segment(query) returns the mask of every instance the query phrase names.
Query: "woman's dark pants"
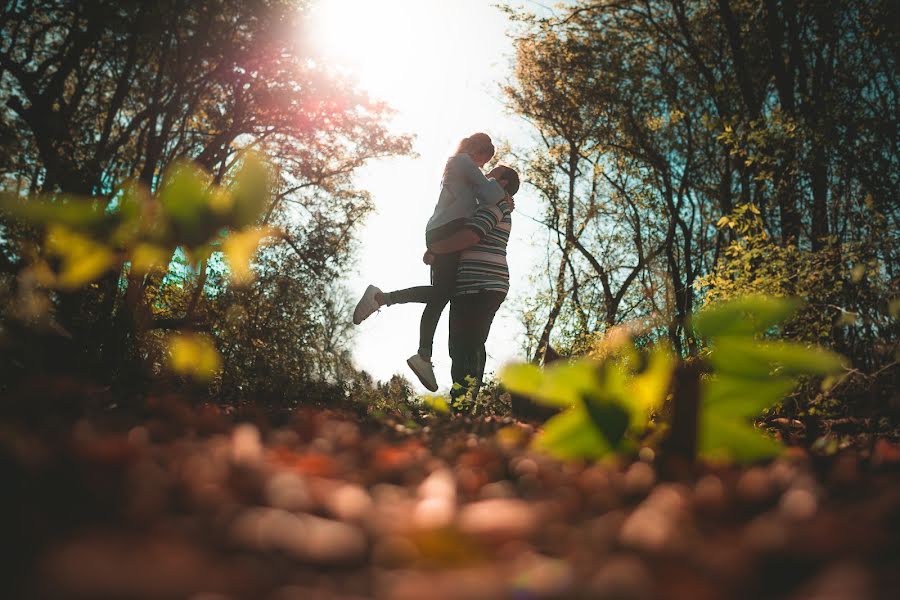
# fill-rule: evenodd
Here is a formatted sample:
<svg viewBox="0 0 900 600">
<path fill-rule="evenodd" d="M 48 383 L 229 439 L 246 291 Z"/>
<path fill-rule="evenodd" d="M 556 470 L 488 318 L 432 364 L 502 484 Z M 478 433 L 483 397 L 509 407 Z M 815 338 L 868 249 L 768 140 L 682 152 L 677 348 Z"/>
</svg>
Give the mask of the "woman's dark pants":
<svg viewBox="0 0 900 600">
<path fill-rule="evenodd" d="M 431 266 L 431 286 L 421 286 L 390 292 L 390 304 L 415 303 L 426 303 L 420 322 L 420 339 L 418 352 L 420 356 L 431 357 L 435 332 L 442 313 L 454 292 L 459 253 L 436 255 L 434 262 Z"/>
<path fill-rule="evenodd" d="M 432 357 L 434 335 L 441 315 L 454 292 L 460 252 L 447 254 L 437 254 L 431 266 L 431 285 L 414 287 L 389 293 L 390 304 L 426 303 L 420 322 L 419 356 Z M 431 248 L 433 243 L 446 239 L 465 227 L 466 219 L 457 219 L 435 229 L 426 232 L 426 247 Z"/>
</svg>

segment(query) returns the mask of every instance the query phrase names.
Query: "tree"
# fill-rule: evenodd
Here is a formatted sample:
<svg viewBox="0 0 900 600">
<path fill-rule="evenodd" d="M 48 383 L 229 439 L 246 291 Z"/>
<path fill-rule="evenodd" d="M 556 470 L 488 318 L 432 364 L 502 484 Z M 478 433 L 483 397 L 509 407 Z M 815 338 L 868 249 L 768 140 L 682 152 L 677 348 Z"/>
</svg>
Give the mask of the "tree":
<svg viewBox="0 0 900 600">
<path fill-rule="evenodd" d="M 536 156 L 529 175 L 548 208 L 545 224 L 556 239 L 550 261 L 559 277 L 549 286 L 556 311 L 548 314 L 539 340 L 566 346 L 576 335 L 590 334 L 622 319 L 660 314 L 673 344 L 681 351 L 694 350 L 694 338 L 684 326 L 699 299 L 718 296 L 709 287 L 739 276 L 741 292 L 765 291 L 772 281 L 761 279 L 765 266 L 734 249 L 750 231 L 736 227 L 735 214 L 755 211 L 762 229 L 751 239 L 757 258 L 760 243 L 773 248 L 762 254 L 797 257 L 795 262 L 778 259 L 787 281 L 807 272 L 812 279 L 788 287 L 805 298 L 817 316 L 816 331 L 827 330 L 840 351 L 861 357 L 870 355 L 857 344 L 850 350 L 839 346 L 849 339 L 876 341 L 886 329 L 859 327 L 850 336 L 841 331 L 842 313 L 863 314 L 872 302 L 881 307 L 868 323 L 884 322 L 898 262 L 898 181 L 896 43 L 883 25 L 897 10 L 888 2 L 815 3 L 790 0 L 759 3 L 739 0 L 598 2 L 584 0 L 543 19 L 519 13 L 516 79 L 510 90 L 510 106 L 534 125 Z M 596 115 L 603 126 L 585 129 L 578 141 L 578 168 L 569 170 L 585 207 L 594 202 L 593 224 L 576 210 L 568 212 L 565 185 L 549 185 L 552 170 L 568 167 L 562 126 L 586 123 L 583 115 Z M 865 268 L 868 292 L 863 293 L 852 271 Z M 828 277 L 815 269 L 800 265 L 827 265 Z M 789 325 L 787 335 L 808 335 Z M 571 322 L 587 324 L 572 328 L 556 327 Z"/>
<path fill-rule="evenodd" d="M 157 193 L 164 174 L 178 157 L 188 157 L 210 174 L 210 184 L 227 183 L 240 167 L 248 148 L 267 158 L 276 177 L 275 191 L 261 221 L 282 227 L 283 255 L 292 252 L 298 260 L 268 266 L 313 288 L 332 277 L 348 258 L 357 225 L 371 208 L 367 194 L 353 187 L 352 174 L 370 159 L 409 151 L 409 138 L 389 134 L 384 123 L 389 108 L 354 88 L 353 83 L 328 70 L 303 43 L 307 2 L 298 0 L 121 2 L 47 0 L 7 5 L 0 18 L 0 96 L 5 104 L 0 131 L 4 132 L 4 190 L 17 194 L 38 193 L 58 203 L 77 203 L 89 196 L 100 197 L 104 212 L 118 211 L 124 183 L 138 181 L 148 193 Z M 199 252 L 188 257 L 188 265 L 178 266 L 181 255 L 173 255 L 168 267 L 140 275 L 124 267 L 107 275 L 98 285 L 56 296 L 56 319 L 73 338 L 85 363 L 105 374 L 111 364 L 140 360 L 142 339 L 152 331 L 180 326 L 211 328 L 203 319 L 212 289 L 210 271 L 216 257 Z M 29 247 L 41 247 L 40 233 L 6 224 L 3 268 L 11 282 L 21 270 Z M 181 313 L 159 311 L 162 305 L 179 306 Z M 170 302 L 166 294 L 182 294 L 185 302 Z"/>
</svg>

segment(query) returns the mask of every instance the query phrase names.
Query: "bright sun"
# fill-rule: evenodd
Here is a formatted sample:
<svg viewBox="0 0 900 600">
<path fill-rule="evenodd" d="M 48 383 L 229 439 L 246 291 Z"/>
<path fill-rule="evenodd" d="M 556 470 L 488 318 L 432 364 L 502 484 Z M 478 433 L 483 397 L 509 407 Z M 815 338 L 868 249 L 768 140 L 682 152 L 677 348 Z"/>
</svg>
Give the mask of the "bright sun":
<svg viewBox="0 0 900 600">
<path fill-rule="evenodd" d="M 499 12 L 494 9 L 487 20 L 483 15 L 490 6 L 485 0 L 457 0 L 453 2 L 432 0 L 320 0 L 313 10 L 313 42 L 326 59 L 349 70 L 357 77 L 362 88 L 398 109 L 401 120 L 424 109 L 423 100 L 430 112 L 453 110 L 456 104 L 482 91 L 473 87 L 490 62 L 497 59 L 488 49 L 506 43 L 504 31 L 497 25 Z"/>
<path fill-rule="evenodd" d="M 455 20 L 452 3 L 415 0 L 392 0 L 375 2 L 371 0 L 320 0 L 314 11 L 314 39 L 319 50 L 333 62 L 348 69 L 358 77 L 362 87 L 377 97 L 387 100 L 393 104 L 421 81 L 421 74 L 435 68 L 448 60 L 452 53 L 454 44 L 446 33 L 454 29 L 448 21 Z"/>
</svg>

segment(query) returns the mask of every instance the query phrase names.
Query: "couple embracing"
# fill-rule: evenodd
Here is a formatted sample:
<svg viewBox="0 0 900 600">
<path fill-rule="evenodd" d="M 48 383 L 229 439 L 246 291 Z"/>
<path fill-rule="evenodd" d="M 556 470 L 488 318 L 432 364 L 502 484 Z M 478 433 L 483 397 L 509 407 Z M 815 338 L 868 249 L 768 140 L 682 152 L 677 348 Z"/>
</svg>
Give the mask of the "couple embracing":
<svg viewBox="0 0 900 600">
<path fill-rule="evenodd" d="M 433 214 L 426 226 L 426 252 L 422 260 L 431 266 L 431 285 L 386 292 L 369 285 L 354 310 L 353 321 L 357 325 L 383 306 L 410 303 L 425 303 L 421 319 L 419 350 L 406 361 L 422 384 L 431 391 L 437 391 L 438 387 L 431 360 L 434 334 L 444 307 L 450 302 L 449 353 L 452 361 L 451 372 L 452 382 L 451 397 L 455 399 L 471 391 L 474 398 L 483 379 L 486 357 L 485 344 L 495 315 L 509 291 L 509 273 L 506 256 L 514 204 L 513 197 L 519 188 L 520 181 L 517 172 L 506 166 L 496 166 L 487 176 L 480 170 L 494 155 L 495 150 L 489 135 L 477 133 L 462 140 L 453 156 L 448 159 L 442 178 L 440 195 Z"/>
</svg>

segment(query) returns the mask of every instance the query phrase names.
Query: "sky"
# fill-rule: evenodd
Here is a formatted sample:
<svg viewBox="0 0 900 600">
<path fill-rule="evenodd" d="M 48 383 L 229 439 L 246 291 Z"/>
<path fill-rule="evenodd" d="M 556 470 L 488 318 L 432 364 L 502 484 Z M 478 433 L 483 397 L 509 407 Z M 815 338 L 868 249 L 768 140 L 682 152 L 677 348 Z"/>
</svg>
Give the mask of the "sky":
<svg viewBox="0 0 900 600">
<path fill-rule="evenodd" d="M 415 157 L 390 158 L 371 163 L 358 172 L 356 184 L 372 193 L 375 209 L 361 231 L 357 266 L 344 283 L 356 301 L 370 282 L 385 291 L 429 284 L 428 267 L 422 263 L 425 225 L 437 201 L 444 164 L 462 138 L 482 130 L 496 141 L 507 140 L 516 145 L 528 142 L 529 124 L 505 110 L 500 85 L 512 78 L 513 45 L 507 34 L 511 24 L 493 0 L 320 0 L 315 12 L 315 44 L 327 58 L 351 72 L 372 97 L 386 101 L 396 110 L 391 131 L 414 134 Z M 517 196 L 508 254 L 511 274 L 511 292 L 495 319 L 487 346 L 487 375 L 509 361 L 524 359 L 521 322 L 517 310 L 530 291 L 529 275 L 543 270 L 546 234 L 526 216 L 537 214 L 534 193 L 525 184 Z M 419 393 L 425 391 L 405 363 L 418 347 L 418 326 L 423 304 L 406 304 L 384 308 L 356 328 L 353 353 L 357 366 L 383 381 L 397 373 L 407 376 Z M 435 339 L 433 360 L 439 385 L 444 392 L 450 386 L 450 362 L 447 352 L 448 307 L 443 315 Z"/>
</svg>

